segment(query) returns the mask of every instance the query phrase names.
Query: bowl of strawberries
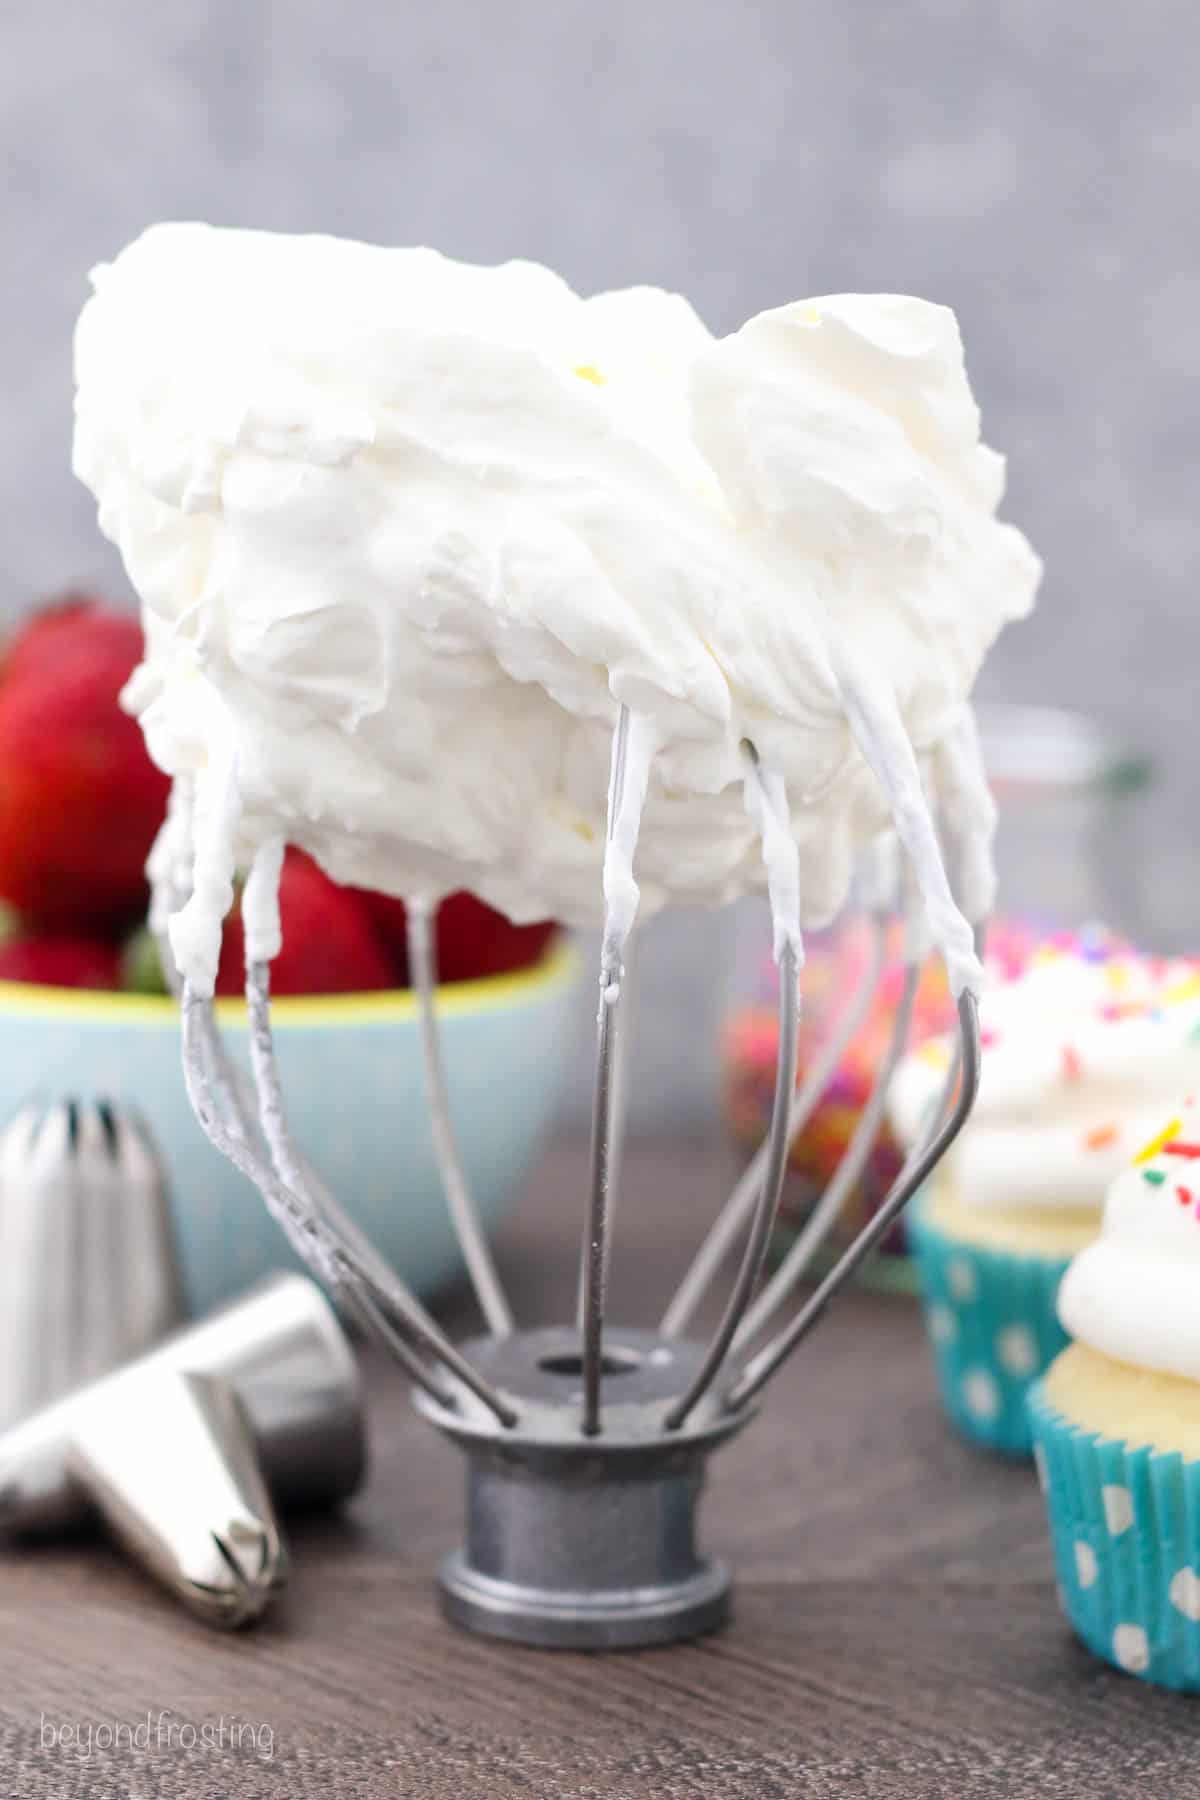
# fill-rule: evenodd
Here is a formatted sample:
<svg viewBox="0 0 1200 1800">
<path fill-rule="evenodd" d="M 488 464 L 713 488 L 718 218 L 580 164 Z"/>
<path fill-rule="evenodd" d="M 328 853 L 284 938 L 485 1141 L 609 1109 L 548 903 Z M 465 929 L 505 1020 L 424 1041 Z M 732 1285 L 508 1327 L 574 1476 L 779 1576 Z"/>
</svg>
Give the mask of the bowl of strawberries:
<svg viewBox="0 0 1200 1800">
<path fill-rule="evenodd" d="M 32 1092 L 107 1095 L 140 1112 L 165 1157 L 189 1301 L 200 1310 L 295 1258 L 249 1183 L 208 1145 L 188 1106 L 181 1069 L 178 1021 L 146 923 L 145 859 L 165 810 L 168 782 L 145 752 L 140 729 L 119 707 L 119 692 L 142 655 L 137 617 L 84 596 L 70 595 L 26 619 L 0 657 L 0 1110 L 9 1114 Z M 343 1205 L 419 1292 L 430 1293 L 454 1278 L 460 1261 L 434 1163 L 401 901 L 335 884 L 305 854 L 288 850 L 279 889 L 285 942 L 270 976 L 277 1051 L 296 1139 Z M 485 1223 L 494 1225 L 519 1191 L 554 1119 L 559 1071 L 574 1022 L 575 959 L 552 922 L 517 927 L 471 894 L 446 899 L 437 915 L 438 1003 L 451 1103 L 466 1169 Z M 245 1060 L 242 922 L 237 904 L 224 927 L 217 1008 L 234 1053 Z"/>
</svg>

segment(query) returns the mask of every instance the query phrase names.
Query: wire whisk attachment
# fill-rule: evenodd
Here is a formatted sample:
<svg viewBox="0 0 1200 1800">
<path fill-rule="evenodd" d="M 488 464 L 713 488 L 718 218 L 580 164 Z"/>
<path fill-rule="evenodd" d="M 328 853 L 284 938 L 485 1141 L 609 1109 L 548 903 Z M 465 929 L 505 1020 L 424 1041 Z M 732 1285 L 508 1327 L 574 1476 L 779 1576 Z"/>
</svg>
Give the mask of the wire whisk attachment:
<svg viewBox="0 0 1200 1800">
<path fill-rule="evenodd" d="M 414 1381 L 418 1410 L 465 1454 L 468 1492 L 466 1542 L 441 1568 L 440 1590 L 447 1615 L 475 1631 L 536 1645 L 598 1649 L 666 1642 L 713 1629 L 728 1615 L 731 1575 L 697 1547 L 696 1511 L 710 1453 L 750 1423 L 765 1388 L 932 1172 L 965 1123 L 977 1093 L 980 1063 L 976 940 L 953 898 L 921 772 L 898 716 L 851 670 L 843 675 L 846 722 L 887 797 L 908 878 L 870 896 L 875 941 L 869 966 L 834 1035 L 797 1090 L 797 1041 L 802 965 L 800 872 L 783 781 L 743 742 L 745 807 L 761 841 L 779 972 L 779 1053 L 769 1134 L 696 1254 L 657 1330 L 610 1325 L 608 1278 L 621 1140 L 631 937 L 639 900 L 634 870 L 641 817 L 657 746 L 652 723 L 620 706 L 613 737 L 608 800 L 592 1138 L 576 1320 L 547 1330 L 517 1328 L 487 1246 L 457 1149 L 439 1040 L 431 910 L 419 900 L 410 908 L 410 947 L 434 1143 L 447 1200 L 488 1332 L 454 1346 L 415 1295 L 365 1239 L 298 1150 L 286 1114 L 271 1033 L 268 963 L 248 949 L 246 988 L 251 1030 L 251 1084 L 231 1064 L 210 999 L 182 988 L 184 1067 L 193 1108 L 213 1143 L 250 1177 L 306 1262 Z M 790 1319 L 785 1310 L 853 1187 L 884 1121 L 889 1083 L 905 1048 L 930 933 L 946 957 L 958 1003 L 958 1049 L 937 1109 L 876 1213 Z M 889 918 L 899 910 L 908 921 L 904 984 L 871 1096 L 845 1158 L 797 1242 L 765 1288 L 761 1282 L 792 1143 L 818 1104 L 844 1049 L 872 1004 L 884 973 Z M 976 913 L 988 891 L 991 817 L 963 833 L 960 808 L 960 885 L 968 870 Z M 740 1246 L 735 1277 L 712 1337 L 699 1343 L 688 1331 L 730 1253 Z M 159 857 L 154 915 L 160 927 L 186 897 L 181 856 Z M 956 791 L 980 779 L 974 733 L 959 733 L 947 756 Z M 189 794 L 177 783 L 172 822 L 186 839 Z M 250 877 L 269 884 L 279 848 L 269 847 Z"/>
</svg>

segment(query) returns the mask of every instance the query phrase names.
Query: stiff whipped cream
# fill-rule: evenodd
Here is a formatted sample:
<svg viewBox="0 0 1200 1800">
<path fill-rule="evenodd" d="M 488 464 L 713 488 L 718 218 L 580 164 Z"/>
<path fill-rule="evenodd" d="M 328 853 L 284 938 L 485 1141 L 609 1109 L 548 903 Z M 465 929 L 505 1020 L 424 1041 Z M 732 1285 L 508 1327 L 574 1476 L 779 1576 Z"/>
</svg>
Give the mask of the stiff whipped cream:
<svg viewBox="0 0 1200 1800">
<path fill-rule="evenodd" d="M 1200 1083 L 1200 963 L 1144 955 L 1093 931 L 1072 942 L 1043 945 L 1022 975 L 985 993 L 981 1006 L 982 1070 L 978 1099 L 968 1124 L 945 1157 L 937 1179 L 955 1199 L 968 1208 L 1094 1212 L 1098 1217 L 1109 1184 L 1161 1120 L 1164 1109 L 1191 1082 Z M 952 1048 L 946 1040 L 933 1040 L 905 1058 L 894 1079 L 889 1102 L 898 1134 L 909 1146 L 919 1137 L 942 1091 Z"/>
<path fill-rule="evenodd" d="M 1191 1095 L 1165 1117 L 1160 1110 L 1158 1129 L 1107 1191 L 1101 1235 L 1071 1262 L 1059 1291 L 1058 1308 L 1065 1330 L 1089 1347 L 1119 1362 L 1200 1381 L 1200 1153 L 1200 1110 Z"/>
<path fill-rule="evenodd" d="M 286 839 L 309 851 L 333 878 L 427 901 L 466 885 L 512 916 L 591 921 L 601 906 L 610 746 L 619 707 L 628 708 L 634 800 L 621 843 L 637 850 L 637 888 L 609 857 L 610 904 L 717 903 L 765 883 L 764 822 L 782 937 L 835 913 L 861 848 L 893 819 L 910 854 L 956 991 L 978 979 L 970 934 L 943 875 L 929 808 L 943 802 L 967 837 L 959 891 L 971 918 L 990 905 L 989 816 L 965 697 L 1001 625 L 1030 609 L 1040 565 L 1019 531 L 996 520 L 1004 463 L 982 443 L 953 313 L 915 298 L 847 295 L 780 307 L 715 340 L 680 296 L 642 287 L 582 299 L 550 270 L 525 262 L 477 268 L 422 250 L 165 223 L 98 268 L 78 328 L 75 463 L 142 599 L 148 650 L 126 693 L 157 763 L 195 789 L 187 842 L 163 854 L 191 860 L 193 897 L 170 925 L 177 962 L 196 992 L 210 993 L 234 872 Z"/>
</svg>

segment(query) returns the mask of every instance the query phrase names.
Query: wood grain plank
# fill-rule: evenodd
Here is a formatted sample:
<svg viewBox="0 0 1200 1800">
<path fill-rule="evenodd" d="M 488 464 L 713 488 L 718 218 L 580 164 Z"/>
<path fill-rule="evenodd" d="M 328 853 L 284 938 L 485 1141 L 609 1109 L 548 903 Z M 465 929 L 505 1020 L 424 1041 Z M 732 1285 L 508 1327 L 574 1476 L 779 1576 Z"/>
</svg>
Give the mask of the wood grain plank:
<svg viewBox="0 0 1200 1800">
<path fill-rule="evenodd" d="M 740 1570 L 736 1618 L 727 1633 L 691 1646 L 613 1658 L 538 1654 L 457 1634 L 438 1617 L 430 1575 L 458 1532 L 462 1475 L 455 1452 L 429 1435 L 390 1371 L 368 1356 L 374 1463 L 368 1490 L 342 1515 L 293 1521 L 294 1579 L 277 1612 L 252 1635 L 219 1638 L 192 1624 L 102 1543 L 63 1544 L 5 1557 L 0 1585 L 0 1792 L 65 1800 L 210 1796 L 373 1800 L 391 1794 L 442 1800 L 706 1800 L 776 1800 L 776 1796 L 993 1796 L 1199 1795 L 1200 1708 L 1103 1669 L 1074 1644 L 1055 1608 L 1040 1500 L 1028 1467 L 973 1454 L 946 1432 L 935 1400 L 915 1308 L 901 1300 L 856 1293 L 838 1307 L 771 1395 L 761 1419 L 716 1460 L 703 1517 L 707 1540 Z M 631 1152 L 622 1228 L 634 1245 L 613 1266 L 620 1313 L 651 1318 L 726 1184 L 727 1162 L 705 1146 L 644 1145 Z M 561 1314 L 574 1285 L 583 1149 L 556 1149 L 503 1238 L 500 1256 L 522 1318 Z M 224 1720 L 270 1737 L 194 1748 L 181 1728 Z M 95 1730 L 117 1721 L 150 1737 L 146 1747 L 98 1747 Z M 47 1738 L 67 1723 L 94 1732 L 89 1752 Z M 443 1310 L 456 1331 L 470 1330 L 470 1308 L 459 1294 Z"/>
</svg>

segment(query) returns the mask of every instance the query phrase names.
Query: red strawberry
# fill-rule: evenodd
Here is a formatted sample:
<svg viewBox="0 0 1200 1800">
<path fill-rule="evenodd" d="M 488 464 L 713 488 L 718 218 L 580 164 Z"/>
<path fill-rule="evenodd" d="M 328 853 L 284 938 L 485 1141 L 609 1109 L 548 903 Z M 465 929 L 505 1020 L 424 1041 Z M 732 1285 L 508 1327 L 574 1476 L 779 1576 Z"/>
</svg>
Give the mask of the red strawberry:
<svg viewBox="0 0 1200 1800">
<path fill-rule="evenodd" d="M 84 989 L 114 989 L 120 986 L 120 953 L 117 947 L 101 940 L 71 936 L 29 936 L 12 938 L 0 946 L 0 980 Z"/>
<path fill-rule="evenodd" d="M 280 882 L 280 907 L 284 946 L 271 966 L 271 992 L 276 995 L 364 992 L 392 988 L 396 983 L 389 957 L 378 936 L 361 894 L 333 883 L 308 856 L 297 850 L 288 848 Z M 241 994 L 244 984 L 244 928 L 239 909 L 226 922 L 216 988 L 218 995 Z"/>
<path fill-rule="evenodd" d="M 382 894 L 374 890 L 356 888 L 351 890 L 362 903 L 370 916 L 377 936 L 387 952 L 393 975 L 393 985 L 404 988 L 411 984 L 407 952 L 407 910 L 403 901 Z"/>
<path fill-rule="evenodd" d="M 232 911 L 224 921 L 221 950 L 214 992 L 219 996 L 237 997 L 243 993 L 245 980 L 245 938 L 239 898 Z M 272 963 L 272 991 L 274 986 Z"/>
<path fill-rule="evenodd" d="M 239 898 L 233 910 L 224 921 L 221 950 L 215 985 L 216 996 L 236 997 L 243 993 L 245 980 L 245 938 Z"/>
<path fill-rule="evenodd" d="M 36 924 L 58 930 L 117 932 L 145 914 L 144 862 L 165 809 L 168 780 L 149 760 L 138 725 L 118 709 L 118 693 L 142 654 L 142 632 L 135 617 L 75 595 L 34 617 L 16 634 L 0 667 L 0 895 Z"/>
<path fill-rule="evenodd" d="M 507 917 L 465 890 L 447 896 L 437 911 L 436 938 L 439 981 L 454 982 L 514 971 L 537 962 L 558 927 L 552 920 L 521 926 L 513 925 Z M 391 951 L 395 964 L 407 981 L 406 912 L 403 902 L 380 894 L 363 892 L 378 932 Z"/>
<path fill-rule="evenodd" d="M 57 599 L 43 604 L 25 618 L 4 647 L 0 660 L 0 669 L 4 680 L 25 679 L 30 673 L 53 663 L 73 637 L 89 614 L 102 610 L 98 603 L 82 592 L 69 591 Z M 122 612 L 118 617 L 127 624 L 132 616 Z"/>
<path fill-rule="evenodd" d="M 558 927 L 550 920 L 519 926 L 512 924 L 507 917 L 467 892 L 449 895 L 439 908 L 437 919 L 438 961 L 440 980 L 455 981 L 519 970 L 537 961 Z"/>
</svg>

